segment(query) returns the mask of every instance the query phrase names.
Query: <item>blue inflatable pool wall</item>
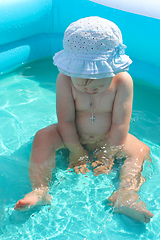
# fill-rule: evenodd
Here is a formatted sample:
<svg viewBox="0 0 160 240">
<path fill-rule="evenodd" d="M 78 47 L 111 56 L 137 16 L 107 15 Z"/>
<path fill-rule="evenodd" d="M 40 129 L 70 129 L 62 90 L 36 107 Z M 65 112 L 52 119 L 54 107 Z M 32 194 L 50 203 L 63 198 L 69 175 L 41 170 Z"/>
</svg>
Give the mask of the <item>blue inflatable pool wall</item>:
<svg viewBox="0 0 160 240">
<path fill-rule="evenodd" d="M 27 0 L 18 0 L 12 1 L 10 0 L 0 1 L 0 73 L 4 74 L 25 63 L 36 60 L 41 58 L 53 56 L 58 51 L 62 49 L 62 42 L 64 31 L 70 23 L 84 17 L 91 16 L 98 16 L 103 17 L 112 21 L 118 25 L 122 32 L 124 44 L 128 45 L 126 52 L 130 57 L 134 61 L 130 68 L 130 72 L 133 77 L 146 80 L 148 82 L 160 87 L 160 63 L 159 59 L 160 53 L 160 49 L 159 45 L 160 41 L 160 20 L 156 14 L 152 16 L 148 16 L 125 10 L 118 9 L 114 6 L 107 5 L 108 0 L 77 0 L 75 5 L 75 0 L 33 0 L 35 1 Z M 154 14 L 154 0 L 152 3 L 152 10 Z M 150 11 L 148 5 L 148 11 L 144 5 L 144 12 Z M 155 14 L 157 10 L 157 6 L 155 4 Z"/>
</svg>

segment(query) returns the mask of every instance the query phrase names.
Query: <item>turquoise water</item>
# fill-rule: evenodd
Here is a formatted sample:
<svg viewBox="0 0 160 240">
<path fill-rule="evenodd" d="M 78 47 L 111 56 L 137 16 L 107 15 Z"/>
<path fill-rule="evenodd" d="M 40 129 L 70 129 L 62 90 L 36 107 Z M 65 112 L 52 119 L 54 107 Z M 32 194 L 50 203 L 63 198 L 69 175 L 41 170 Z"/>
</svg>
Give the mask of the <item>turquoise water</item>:
<svg viewBox="0 0 160 240">
<path fill-rule="evenodd" d="M 142 224 L 123 215 L 119 214 L 113 214 L 111 208 L 107 207 L 106 200 L 116 188 L 118 184 L 118 173 L 120 166 L 115 166 L 112 172 L 108 176 L 102 175 L 95 177 L 91 171 L 85 175 L 80 175 L 66 170 L 66 161 L 68 154 L 66 151 L 59 151 L 57 155 L 57 165 L 53 173 L 53 184 L 50 191 L 53 199 L 50 206 L 37 207 L 26 213 L 19 213 L 13 209 L 16 202 L 31 190 L 30 182 L 28 176 L 28 161 L 33 137 L 37 130 L 50 124 L 57 121 L 55 106 L 55 87 L 57 72 L 50 59 L 46 59 L 23 66 L 12 73 L 0 77 L 0 187 L 0 239 L 43 239 L 70 240 L 74 239 L 79 240 L 92 240 L 139 239 L 160 239 L 160 196 L 159 192 L 160 172 L 160 110 L 158 107 L 160 100 L 160 90 L 153 88 L 148 88 L 135 84 L 134 89 L 134 96 L 133 111 L 130 128 L 130 132 L 147 144 L 151 149 L 151 153 L 153 165 L 146 162 L 143 173 L 147 180 L 141 188 L 140 193 L 141 199 L 146 202 L 148 209 L 154 213 L 154 217 L 149 224 Z M 138 82 L 137 78 L 134 82 Z"/>
</svg>

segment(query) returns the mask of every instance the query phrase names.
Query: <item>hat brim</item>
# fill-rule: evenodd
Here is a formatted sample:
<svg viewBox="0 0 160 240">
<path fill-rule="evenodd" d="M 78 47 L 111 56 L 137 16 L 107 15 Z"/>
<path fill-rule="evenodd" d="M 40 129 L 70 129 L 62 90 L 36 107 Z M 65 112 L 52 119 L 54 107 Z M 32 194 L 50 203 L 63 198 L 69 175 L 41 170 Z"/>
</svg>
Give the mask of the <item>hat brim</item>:
<svg viewBox="0 0 160 240">
<path fill-rule="evenodd" d="M 55 64 L 58 68 L 60 72 L 68 76 L 73 77 L 92 79 L 98 79 L 107 77 L 111 77 L 115 76 L 115 72 L 119 72 L 122 71 L 128 67 L 132 62 L 132 60 L 125 54 L 121 55 L 117 62 L 117 60 L 114 56 L 114 52 L 110 52 L 106 55 L 89 55 L 72 54 L 68 53 L 64 50 L 62 50 L 54 55 L 53 59 Z"/>
</svg>

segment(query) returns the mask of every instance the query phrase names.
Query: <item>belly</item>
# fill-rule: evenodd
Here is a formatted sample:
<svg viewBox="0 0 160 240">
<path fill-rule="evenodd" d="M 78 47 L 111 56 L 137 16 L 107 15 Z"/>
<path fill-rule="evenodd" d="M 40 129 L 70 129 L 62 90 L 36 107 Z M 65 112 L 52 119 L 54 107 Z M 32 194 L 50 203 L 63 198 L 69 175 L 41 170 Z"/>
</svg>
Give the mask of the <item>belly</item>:
<svg viewBox="0 0 160 240">
<path fill-rule="evenodd" d="M 81 112 L 76 112 L 76 125 L 79 137 L 82 144 L 89 143 L 94 143 L 101 140 L 105 138 L 109 131 L 111 126 L 111 113 L 94 113 L 94 122 L 92 122 L 91 113 Z"/>
</svg>

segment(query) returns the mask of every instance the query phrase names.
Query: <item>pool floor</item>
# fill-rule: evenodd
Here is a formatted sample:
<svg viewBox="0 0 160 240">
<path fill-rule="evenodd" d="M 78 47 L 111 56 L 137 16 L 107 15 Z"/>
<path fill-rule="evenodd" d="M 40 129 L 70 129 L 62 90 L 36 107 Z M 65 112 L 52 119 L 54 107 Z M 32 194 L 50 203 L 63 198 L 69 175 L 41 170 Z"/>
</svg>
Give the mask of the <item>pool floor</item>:
<svg viewBox="0 0 160 240">
<path fill-rule="evenodd" d="M 43 239 L 70 240 L 74 239 L 79 240 L 94 240 L 137 239 L 160 239 L 160 228 L 159 224 L 160 220 L 160 192 L 159 188 L 160 176 L 160 111 L 158 104 L 160 101 L 160 91 L 155 89 L 145 87 L 135 84 L 134 87 L 134 95 L 133 110 L 130 128 L 130 132 L 144 142 L 150 147 L 153 165 L 148 162 L 145 163 L 143 174 L 147 180 L 140 189 L 140 197 L 147 205 L 149 210 L 154 213 L 154 217 L 149 224 L 142 224 L 129 218 L 121 214 L 114 214 L 111 208 L 107 206 L 106 200 L 118 186 L 118 173 L 121 166 L 115 166 L 112 172 L 108 176 L 104 175 L 94 176 L 92 170 L 85 175 L 78 175 L 73 171 L 70 172 L 66 170 L 66 162 L 68 155 L 67 151 L 58 151 L 56 159 L 57 164 L 53 172 L 53 182 L 50 192 L 52 196 L 52 202 L 50 206 L 37 207 L 27 212 L 18 212 L 13 209 L 16 202 L 32 189 L 31 187 L 28 175 L 28 160 L 34 135 L 36 131 L 52 123 L 57 122 L 55 104 L 56 98 L 55 91 L 56 77 L 58 72 L 51 59 L 44 59 L 23 66 L 13 72 L 0 77 L 0 171 L 0 191 L 1 195 L 0 202 L 0 239 Z"/>
</svg>

